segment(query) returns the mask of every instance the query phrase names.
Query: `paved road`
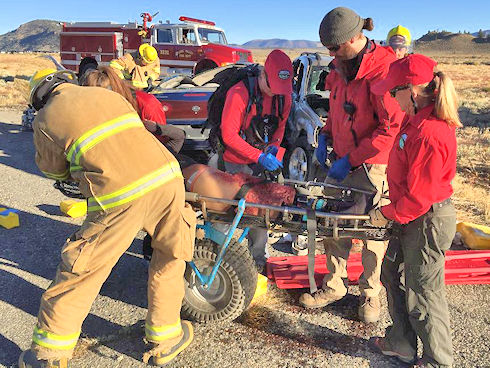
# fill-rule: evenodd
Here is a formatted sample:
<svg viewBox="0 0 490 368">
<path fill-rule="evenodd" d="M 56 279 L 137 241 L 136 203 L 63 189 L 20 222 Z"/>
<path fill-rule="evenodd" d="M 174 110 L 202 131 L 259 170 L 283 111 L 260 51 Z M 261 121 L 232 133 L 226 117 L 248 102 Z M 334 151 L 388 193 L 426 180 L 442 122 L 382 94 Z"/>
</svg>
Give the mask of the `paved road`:
<svg viewBox="0 0 490 368">
<path fill-rule="evenodd" d="M 367 344 L 368 337 L 380 334 L 389 323 L 385 305 L 382 321 L 377 325 L 365 325 L 356 320 L 358 288 L 351 287 L 349 296 L 332 306 L 313 312 L 303 310 L 297 303 L 299 292 L 286 292 L 271 288 L 267 296 L 257 301 L 239 321 L 222 325 L 195 325 L 195 341 L 170 367 L 399 367 L 397 362 L 371 352 Z M 61 246 L 66 238 L 77 228 L 81 221 L 62 217 L 57 206 L 64 197 L 52 188 L 52 182 L 41 176 L 33 161 L 32 133 L 20 132 L 20 113 L 16 111 L 0 111 L 0 205 L 20 210 L 21 228 L 6 230 L 0 227 L 0 367 L 15 367 L 18 355 L 29 345 L 41 294 L 54 276 Z M 144 347 L 141 338 L 143 332 L 142 323 L 145 316 L 147 264 L 139 255 L 142 240 L 136 239 L 129 250 L 116 266 L 103 288 L 83 326 L 83 334 L 71 366 L 75 368 L 102 367 L 144 367 L 140 360 Z M 490 367 L 490 286 L 449 286 L 448 292 L 454 335 L 457 367 Z"/>
</svg>

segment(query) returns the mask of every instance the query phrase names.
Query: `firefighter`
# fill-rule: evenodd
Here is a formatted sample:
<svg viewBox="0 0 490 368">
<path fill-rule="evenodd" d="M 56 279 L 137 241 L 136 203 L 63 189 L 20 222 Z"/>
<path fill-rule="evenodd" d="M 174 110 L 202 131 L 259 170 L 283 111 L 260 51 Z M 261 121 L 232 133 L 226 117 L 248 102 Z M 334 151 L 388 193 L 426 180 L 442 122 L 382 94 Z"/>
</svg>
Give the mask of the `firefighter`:
<svg viewBox="0 0 490 368">
<path fill-rule="evenodd" d="M 411 39 L 411 35 L 409 30 L 401 25 L 397 25 L 397 26 L 391 29 L 388 34 L 386 42 L 388 46 L 392 48 L 395 53 L 397 58 L 400 59 L 408 55 L 412 50 Z"/>
<path fill-rule="evenodd" d="M 80 229 L 67 240 L 61 251 L 61 260 L 54 280 L 42 296 L 31 348 L 22 353 L 19 359 L 19 366 L 33 368 L 66 367 L 79 337 L 82 323 L 101 287 L 118 260 L 129 247 L 139 230 L 143 228 L 153 237 L 153 255 L 149 269 L 148 292 L 148 311 L 145 327 L 146 339 L 150 346 L 142 359 L 158 365 L 168 362 L 189 345 L 193 338 L 192 324 L 179 318 L 184 291 L 184 278 L 185 262 L 192 259 L 196 217 L 194 211 L 185 202 L 185 193 L 181 171 L 175 158 L 147 131 L 130 103 L 117 93 L 98 87 L 82 87 L 74 84 L 68 71 L 41 70 L 34 74 L 30 82 L 31 89 L 30 102 L 38 112 L 34 125 L 34 141 L 36 149 L 36 162 L 41 171 L 49 178 L 57 180 L 74 180 L 79 184 L 80 192 L 87 197 L 88 214 Z"/>
<path fill-rule="evenodd" d="M 369 207 L 377 207 L 385 201 L 381 195 L 387 193 L 386 168 L 389 152 L 399 128 L 403 115 L 395 100 L 387 94 L 383 96 L 375 96 L 371 90 L 371 84 L 379 79 L 386 73 L 391 62 L 395 60 L 395 54 L 386 48 L 377 45 L 363 34 L 363 29 L 373 30 L 373 22 L 371 18 L 363 19 L 351 9 L 339 7 L 329 12 L 323 19 L 319 28 L 320 41 L 335 58 L 330 65 L 331 70 L 325 81 L 325 89 L 330 90 L 330 109 L 327 121 L 319 136 L 319 145 L 315 153 L 321 165 L 326 169 L 327 141 L 332 139 L 335 158 L 327 174 L 329 180 L 347 183 L 351 181 L 350 174 L 351 170 L 365 164 L 370 178 L 365 175 L 361 182 L 353 183 L 358 187 L 363 187 L 370 182 L 375 185 L 378 192 L 374 198 L 370 200 Z M 300 303 L 307 308 L 320 308 L 343 298 L 347 292 L 347 275 L 346 264 L 352 244 L 351 239 L 325 239 L 324 243 L 327 256 L 327 265 L 329 272 L 325 278 L 322 289 L 313 294 L 303 294 L 300 298 Z M 362 260 L 364 271 L 359 280 L 361 295 L 358 311 L 359 317 L 364 322 L 377 322 L 380 314 L 380 303 L 379 294 L 381 290 L 380 277 L 381 265 L 387 242 L 373 241 L 365 241 L 362 253 Z"/>
<path fill-rule="evenodd" d="M 448 308 L 445 292 L 444 274 L 445 252 L 449 249 L 456 230 L 456 213 L 450 198 L 453 192 L 451 182 L 455 176 L 457 147 L 455 129 L 462 126 L 459 119 L 457 97 L 452 81 L 445 73 L 435 70 L 437 62 L 421 54 L 413 54 L 392 64 L 385 79 L 374 86 L 373 91 L 381 95 L 388 91 L 398 102 L 409 118 L 400 131 L 390 153 L 387 172 L 390 189 L 390 204 L 370 211 L 371 223 L 376 226 L 385 226 L 389 220 L 394 221 L 394 232 L 399 235 L 390 241 L 382 269 L 382 280 L 387 290 L 389 310 L 393 323 L 387 330 L 385 338 L 373 338 L 372 342 L 383 354 L 397 357 L 406 362 L 413 361 L 417 354 L 417 336 L 423 343 L 423 355 L 416 367 L 451 367 L 453 362 L 451 334 Z"/>
<path fill-rule="evenodd" d="M 246 112 L 250 97 L 244 81 L 238 83 L 228 90 L 222 113 L 221 132 L 224 148 L 223 159 L 225 167 L 225 171 L 233 174 L 240 172 L 252 175 L 258 163 L 260 168 L 270 171 L 276 171 L 282 167 L 282 162 L 275 157 L 284 135 L 285 125 L 291 108 L 292 78 L 292 64 L 290 58 L 283 52 L 279 50 L 273 50 L 268 56 L 257 80 L 257 94 L 249 112 Z M 268 237 L 266 229 L 250 229 L 248 236 L 249 247 L 259 270 L 264 269 L 267 255 L 266 246 Z M 268 147 L 260 149 L 261 143 L 253 142 L 248 132 L 261 123 L 275 125 L 275 129 L 268 137 L 262 137 L 261 141 L 267 141 Z"/>
<path fill-rule="evenodd" d="M 117 59 L 112 60 L 109 65 L 117 72 L 118 76 L 122 79 L 130 80 L 135 88 L 144 89 L 151 87 L 153 81 L 157 80 L 160 75 L 160 61 L 157 50 L 152 46 L 146 43 L 139 46 L 138 52 L 127 53 Z"/>
<path fill-rule="evenodd" d="M 145 127 L 157 137 L 174 155 L 180 151 L 185 141 L 185 133 L 183 130 L 171 125 L 166 125 L 166 119 L 165 112 L 162 105 L 154 95 L 132 88 L 124 81 L 120 80 L 112 68 L 105 66 L 101 66 L 88 72 L 83 79 L 83 85 L 90 86 L 97 86 L 110 89 L 124 96 L 138 113 Z"/>
</svg>

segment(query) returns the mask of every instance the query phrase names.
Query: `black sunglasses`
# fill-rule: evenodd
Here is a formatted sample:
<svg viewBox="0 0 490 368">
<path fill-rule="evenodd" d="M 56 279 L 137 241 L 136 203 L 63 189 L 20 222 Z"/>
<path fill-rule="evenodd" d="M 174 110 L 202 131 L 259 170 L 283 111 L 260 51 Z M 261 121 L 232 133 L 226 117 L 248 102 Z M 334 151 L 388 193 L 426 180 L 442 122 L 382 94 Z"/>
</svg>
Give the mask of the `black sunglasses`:
<svg viewBox="0 0 490 368">
<path fill-rule="evenodd" d="M 331 52 L 337 52 L 340 48 L 342 46 L 338 45 L 334 45 L 336 46 L 331 46 L 325 47 Z"/>
<path fill-rule="evenodd" d="M 397 92 L 403 90 L 408 89 L 411 87 L 408 85 L 401 85 L 403 86 L 398 86 L 390 90 L 389 92 L 391 96 L 391 97 L 395 98 Z"/>
</svg>

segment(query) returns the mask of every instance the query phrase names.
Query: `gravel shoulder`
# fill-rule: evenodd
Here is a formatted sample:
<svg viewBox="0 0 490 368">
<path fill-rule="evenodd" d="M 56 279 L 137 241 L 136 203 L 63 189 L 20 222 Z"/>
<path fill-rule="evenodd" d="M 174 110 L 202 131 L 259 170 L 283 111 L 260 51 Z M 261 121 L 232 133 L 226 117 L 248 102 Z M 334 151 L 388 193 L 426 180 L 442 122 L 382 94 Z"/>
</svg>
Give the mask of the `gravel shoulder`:
<svg viewBox="0 0 490 368">
<path fill-rule="evenodd" d="M 335 304 L 317 311 L 306 311 L 297 304 L 300 291 L 283 291 L 271 285 L 268 294 L 258 299 L 238 321 L 219 325 L 195 325 L 195 341 L 170 367 L 403 367 L 395 361 L 370 351 L 367 342 L 370 337 L 382 334 L 389 321 L 385 300 L 381 322 L 375 325 L 366 325 L 356 320 L 358 287 L 350 287 L 348 296 Z M 61 215 L 58 206 L 65 197 L 53 188 L 51 181 L 43 177 L 35 165 L 31 133 L 20 131 L 20 112 L 15 110 L 0 110 L 0 206 L 18 209 L 22 226 L 9 230 L 0 227 L 0 367 L 16 367 L 18 356 L 22 350 L 28 348 L 39 305 L 40 296 L 55 275 L 60 249 L 64 241 L 81 223 L 81 219 L 71 219 Z M 71 364 L 72 368 L 105 367 L 146 367 L 140 360 L 145 346 L 141 340 L 147 303 L 146 296 L 147 262 L 140 257 L 141 233 L 115 267 L 96 300 L 83 327 L 83 333 Z M 490 367 L 490 285 L 454 285 L 447 288 L 454 337 L 455 367 Z"/>
</svg>

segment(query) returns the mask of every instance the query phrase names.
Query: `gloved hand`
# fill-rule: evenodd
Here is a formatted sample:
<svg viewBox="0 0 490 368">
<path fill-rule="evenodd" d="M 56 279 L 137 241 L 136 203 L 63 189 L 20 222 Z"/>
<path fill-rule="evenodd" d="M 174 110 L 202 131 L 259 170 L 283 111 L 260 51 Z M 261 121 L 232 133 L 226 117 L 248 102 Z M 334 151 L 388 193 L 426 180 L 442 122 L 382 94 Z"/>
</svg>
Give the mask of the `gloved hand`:
<svg viewBox="0 0 490 368">
<path fill-rule="evenodd" d="M 388 224 L 389 220 L 384 216 L 380 208 L 373 208 L 369 213 L 370 218 L 370 222 L 373 226 L 378 227 L 384 227 Z"/>
<path fill-rule="evenodd" d="M 325 169 L 327 169 L 326 163 L 325 163 L 327 156 L 327 146 L 328 136 L 325 134 L 319 134 L 318 137 L 318 146 L 315 152 L 317 158 L 321 166 Z"/>
<path fill-rule="evenodd" d="M 348 154 L 343 157 L 335 161 L 328 172 L 327 176 L 337 180 L 339 182 L 343 181 L 348 174 L 352 166 L 350 165 Z"/>
<path fill-rule="evenodd" d="M 278 160 L 275 156 L 270 153 L 264 154 L 266 153 L 262 153 L 259 157 L 258 162 L 261 165 L 267 170 L 270 171 L 274 171 L 278 169 L 283 167 L 282 162 Z"/>
<path fill-rule="evenodd" d="M 271 153 L 275 157 L 278 152 L 278 147 L 274 145 L 268 145 L 264 151 L 265 154 Z"/>
</svg>

